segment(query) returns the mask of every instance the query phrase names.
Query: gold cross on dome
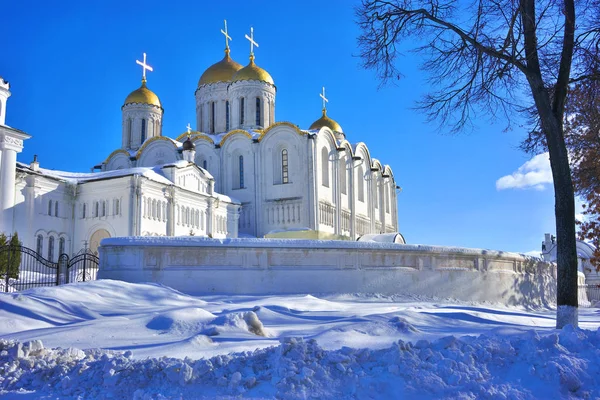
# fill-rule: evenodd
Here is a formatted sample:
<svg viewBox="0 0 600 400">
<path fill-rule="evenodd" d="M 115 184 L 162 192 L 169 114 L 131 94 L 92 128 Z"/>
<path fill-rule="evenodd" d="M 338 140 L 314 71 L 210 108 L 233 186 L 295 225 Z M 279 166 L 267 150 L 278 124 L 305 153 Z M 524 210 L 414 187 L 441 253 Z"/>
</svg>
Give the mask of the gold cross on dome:
<svg viewBox="0 0 600 400">
<path fill-rule="evenodd" d="M 186 129 L 187 127 L 187 130 L 188 136 L 191 132 L 191 128 L 190 123 L 188 123 Z"/>
<path fill-rule="evenodd" d="M 232 40 L 232 38 L 228 35 L 227 22 L 228 21 L 224 20 L 224 24 L 225 30 L 221 29 L 221 33 L 225 36 L 226 42 L 226 48 L 229 48 L 228 41 Z"/>
<path fill-rule="evenodd" d="M 143 61 L 136 60 L 136 63 L 142 66 L 143 70 L 143 81 L 146 81 L 146 70 L 153 71 L 153 68 L 146 63 L 146 53 L 143 53 Z"/>
<path fill-rule="evenodd" d="M 322 91 L 323 92 L 319 95 L 322 99 L 323 103 L 323 108 L 325 111 L 326 107 L 326 103 L 328 102 L 328 100 L 325 96 L 325 89 L 323 86 Z"/>
<path fill-rule="evenodd" d="M 255 45 L 258 49 L 259 46 L 258 43 L 254 40 L 253 29 L 253 27 L 251 27 L 251 32 L 249 37 L 246 33 L 245 38 L 250 41 L 251 49 L 251 54 L 253 54 L 253 48 Z"/>
</svg>

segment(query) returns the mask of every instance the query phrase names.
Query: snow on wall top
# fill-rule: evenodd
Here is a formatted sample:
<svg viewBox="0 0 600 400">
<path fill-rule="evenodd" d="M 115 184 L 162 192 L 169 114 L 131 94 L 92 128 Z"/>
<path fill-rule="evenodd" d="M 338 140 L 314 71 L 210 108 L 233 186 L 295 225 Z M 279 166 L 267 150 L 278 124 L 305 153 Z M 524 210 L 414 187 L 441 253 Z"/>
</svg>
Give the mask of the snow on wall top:
<svg viewBox="0 0 600 400">
<path fill-rule="evenodd" d="M 362 249 L 385 250 L 399 250 L 405 252 L 422 252 L 450 254 L 477 255 L 517 259 L 518 260 L 539 260 L 538 258 L 516 253 L 493 250 L 429 245 L 372 242 L 363 242 L 332 240 L 279 239 L 255 238 L 240 238 L 218 239 L 188 236 L 180 237 L 118 237 L 103 239 L 100 245 L 105 247 L 112 246 L 143 246 L 166 247 L 210 247 L 217 246 L 245 248 L 270 248 L 279 247 L 309 249 Z"/>
</svg>

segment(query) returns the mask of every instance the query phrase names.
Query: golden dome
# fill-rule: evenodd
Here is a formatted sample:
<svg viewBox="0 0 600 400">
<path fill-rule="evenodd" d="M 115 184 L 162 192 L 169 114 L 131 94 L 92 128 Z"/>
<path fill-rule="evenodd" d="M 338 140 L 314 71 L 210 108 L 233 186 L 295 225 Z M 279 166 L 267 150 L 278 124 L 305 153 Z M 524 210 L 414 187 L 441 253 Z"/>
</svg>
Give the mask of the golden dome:
<svg viewBox="0 0 600 400">
<path fill-rule="evenodd" d="M 330 118 L 326 115 L 326 110 L 324 107 L 322 117 L 311 124 L 308 130 L 317 130 L 323 127 L 327 127 L 333 131 L 344 134 L 343 133 L 342 127 L 334 120 Z"/>
<path fill-rule="evenodd" d="M 129 94 L 125 100 L 124 105 L 138 103 L 143 104 L 147 104 L 155 106 L 161 108 L 161 104 L 159 99 L 157 95 L 146 87 L 146 82 L 143 78 L 141 87 L 134 91 Z"/>
<path fill-rule="evenodd" d="M 225 50 L 225 58 L 209 67 L 202 75 L 198 83 L 198 87 L 207 84 L 219 82 L 230 82 L 232 78 L 243 66 L 235 61 L 229 56 L 230 51 L 228 47 Z"/>
<path fill-rule="evenodd" d="M 250 63 L 245 67 L 241 69 L 233 76 L 232 81 L 253 80 L 261 81 L 274 85 L 273 79 L 268 72 L 261 68 L 257 66 L 254 62 L 254 56 L 255 55 L 251 54 L 250 59 Z"/>
</svg>

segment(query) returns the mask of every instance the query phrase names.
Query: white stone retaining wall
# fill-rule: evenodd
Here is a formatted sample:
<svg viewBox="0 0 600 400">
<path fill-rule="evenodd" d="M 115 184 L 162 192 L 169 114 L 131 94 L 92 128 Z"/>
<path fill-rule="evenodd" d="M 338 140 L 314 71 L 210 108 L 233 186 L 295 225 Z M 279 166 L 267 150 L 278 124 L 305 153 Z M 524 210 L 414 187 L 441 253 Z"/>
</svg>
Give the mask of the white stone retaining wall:
<svg viewBox="0 0 600 400">
<path fill-rule="evenodd" d="M 474 249 L 364 242 L 266 239 L 212 239 L 192 237 L 104 238 L 100 250 L 100 267 L 98 278 L 123 280 L 130 282 L 156 282 L 190 294 L 225 293 L 243 294 L 326 293 L 368 293 L 424 295 L 464 300 L 501 302 L 512 305 L 520 304 L 527 305 L 554 303 L 556 296 L 556 266 L 521 254 Z"/>
</svg>

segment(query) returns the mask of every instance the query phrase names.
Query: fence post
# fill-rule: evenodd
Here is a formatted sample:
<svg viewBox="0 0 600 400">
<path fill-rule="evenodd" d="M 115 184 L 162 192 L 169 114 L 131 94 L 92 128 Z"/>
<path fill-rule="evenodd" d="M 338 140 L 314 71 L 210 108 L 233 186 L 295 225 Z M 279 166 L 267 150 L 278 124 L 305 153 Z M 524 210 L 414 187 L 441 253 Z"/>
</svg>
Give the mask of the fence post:
<svg viewBox="0 0 600 400">
<path fill-rule="evenodd" d="M 5 292 L 8 292 L 9 284 L 9 275 L 10 255 L 10 245 L 6 247 L 7 251 L 8 249 L 7 254 L 6 272 L 5 277 Z"/>
<path fill-rule="evenodd" d="M 68 266 L 69 258 L 67 254 L 64 253 L 59 256 L 57 271 L 57 285 L 59 285 L 69 283 L 68 270 Z"/>
<path fill-rule="evenodd" d="M 87 257 L 87 253 L 88 252 L 84 253 L 83 272 L 83 282 L 87 281 L 86 280 L 86 271 Z"/>
</svg>

